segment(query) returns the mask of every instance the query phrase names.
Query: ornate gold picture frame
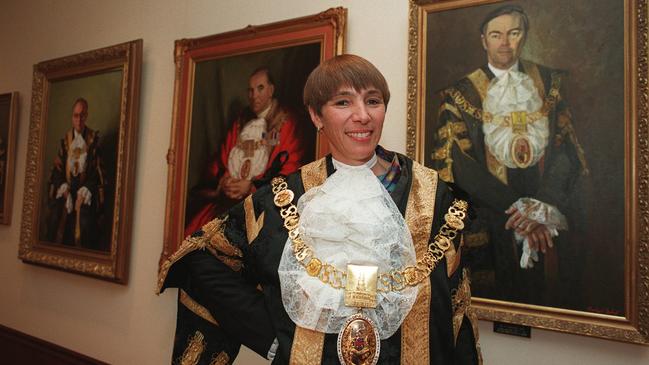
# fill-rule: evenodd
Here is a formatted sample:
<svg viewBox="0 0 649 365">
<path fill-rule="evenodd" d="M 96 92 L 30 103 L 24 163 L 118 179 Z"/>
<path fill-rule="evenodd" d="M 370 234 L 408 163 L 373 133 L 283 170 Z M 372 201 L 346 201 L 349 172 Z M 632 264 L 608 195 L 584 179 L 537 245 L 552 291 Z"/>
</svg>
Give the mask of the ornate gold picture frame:
<svg viewBox="0 0 649 365">
<path fill-rule="evenodd" d="M 268 161 L 257 164 L 263 168 L 245 178 L 243 166 L 240 178 L 256 185 L 276 173 L 286 174 L 326 153 L 327 143 L 317 134 L 302 103 L 302 89 L 310 72 L 321 62 L 343 52 L 347 11 L 343 8 L 333 8 L 318 14 L 264 25 L 251 25 L 239 30 L 198 38 L 176 40 L 175 57 L 176 70 L 171 138 L 167 159 L 169 168 L 162 262 L 177 249 L 184 237 L 240 200 L 242 196 L 231 196 L 223 187 L 223 179 L 236 176 L 239 159 L 231 161 L 232 151 L 243 146 L 245 128 L 253 123 L 266 122 L 263 137 L 249 147 L 255 151 L 270 145 Z M 264 111 L 256 112 L 253 93 L 260 85 L 272 90 L 270 107 Z M 288 153 L 286 162 L 276 158 L 284 151 Z"/>
<path fill-rule="evenodd" d="M 18 106 L 18 92 L 12 92 L 10 93 L 0 94 L 0 224 L 8 225 L 11 224 L 13 200 L 14 172 L 16 143 Z"/>
<path fill-rule="evenodd" d="M 19 252 L 19 258 L 25 262 L 91 276 L 123 284 L 127 284 L 132 216 L 132 208 L 135 172 L 142 54 L 142 39 L 38 63 L 34 67 L 27 159 Z"/>
<path fill-rule="evenodd" d="M 409 156 L 440 171 L 440 176 L 471 195 L 478 219 L 489 217 L 482 226 L 472 228 L 465 236 L 463 254 L 472 271 L 473 305 L 480 319 L 503 322 L 640 344 L 649 344 L 649 187 L 648 66 L 647 0 L 607 2 L 550 0 L 541 2 L 526 0 L 511 1 L 483 0 L 410 1 L 409 26 L 407 151 Z M 505 157 L 496 157 L 495 144 L 484 136 L 492 131 L 483 124 L 500 121 L 482 107 L 493 86 L 507 77 L 530 81 L 543 102 L 540 116 L 548 118 L 548 141 L 540 159 L 528 165 L 498 169 Z M 543 200 L 554 192 L 562 195 L 557 204 L 568 222 L 553 239 L 554 244 L 537 262 L 537 275 L 520 268 L 520 254 L 524 243 L 505 230 L 506 207 L 491 206 L 491 201 L 507 200 L 495 192 L 515 190 L 516 173 L 524 174 L 525 169 L 536 169 L 539 189 L 517 194 Z M 552 169 L 557 163 L 557 156 L 571 156 L 563 166 L 578 166 L 570 171 L 570 179 Z M 501 25 L 508 28 L 499 33 L 489 14 L 510 14 Z M 486 64 L 501 62 L 500 56 L 511 57 L 501 73 Z M 488 36 L 507 37 L 507 44 L 496 50 Z M 542 187 L 564 180 L 569 182 L 560 187 L 541 192 Z M 504 6 L 515 7 L 515 13 L 498 13 Z M 527 114 L 527 122 L 534 123 L 535 114 Z"/>
</svg>

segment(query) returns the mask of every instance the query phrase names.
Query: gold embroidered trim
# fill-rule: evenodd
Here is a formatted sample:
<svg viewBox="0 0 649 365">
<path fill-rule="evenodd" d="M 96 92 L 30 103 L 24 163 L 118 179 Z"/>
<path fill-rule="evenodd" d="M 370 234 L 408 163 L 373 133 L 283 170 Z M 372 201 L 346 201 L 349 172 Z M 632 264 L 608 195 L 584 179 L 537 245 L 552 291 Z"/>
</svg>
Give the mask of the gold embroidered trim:
<svg viewBox="0 0 649 365">
<path fill-rule="evenodd" d="M 426 253 L 430 237 L 433 220 L 438 178 L 436 171 L 425 167 L 418 163 L 413 161 L 412 172 L 412 183 L 407 205 L 405 219 L 411 233 L 416 253 L 418 259 Z"/>
<path fill-rule="evenodd" d="M 560 98 L 560 91 L 561 75 L 554 71 L 551 75 L 551 86 L 549 92 L 544 100 L 544 104 L 541 109 L 541 112 L 547 115 L 549 111 L 553 109 Z"/>
<path fill-rule="evenodd" d="M 255 214 L 253 199 L 252 195 L 248 195 L 244 201 L 244 207 L 246 227 L 246 233 L 248 242 L 250 245 L 255 238 L 256 238 L 263 227 L 264 223 L 265 212 L 262 212 L 258 219 Z"/>
<path fill-rule="evenodd" d="M 447 276 L 450 278 L 455 272 L 459 266 L 461 259 L 461 252 L 463 243 L 461 243 L 459 248 L 456 252 L 454 245 L 451 245 L 445 254 L 447 267 Z M 461 237 L 461 242 L 463 242 L 463 237 Z"/>
<path fill-rule="evenodd" d="M 456 138 L 455 143 L 457 143 L 463 153 L 469 150 L 472 146 L 471 141 L 468 139 L 465 138 L 461 139 L 457 139 Z"/>
<path fill-rule="evenodd" d="M 465 122 L 448 122 L 445 127 L 440 129 L 438 132 L 438 137 L 441 139 L 455 138 L 459 134 L 467 132 L 467 128 Z"/>
<path fill-rule="evenodd" d="M 462 278 L 458 288 L 452 290 L 453 321 L 454 341 L 457 341 L 458 334 L 464 317 L 471 303 L 470 283 L 466 268 L 462 274 Z"/>
<path fill-rule="evenodd" d="M 203 236 L 197 237 L 187 236 L 177 251 L 172 254 L 160 267 L 156 291 L 156 294 L 160 294 L 161 289 L 172 265 L 178 261 L 187 254 L 198 249 L 205 249 L 208 245 L 209 240 L 223 224 L 227 219 L 227 217 L 223 218 L 224 219 L 217 218 L 209 222 L 202 227 L 204 233 Z"/>
<path fill-rule="evenodd" d="M 470 115 L 474 118 L 481 121 L 483 120 L 482 115 L 483 113 L 481 109 L 477 108 L 467 101 L 461 93 L 461 92 L 453 87 L 451 87 L 444 91 L 448 96 L 452 98 L 456 105 L 464 112 Z"/>
<path fill-rule="evenodd" d="M 434 160 L 446 160 L 448 157 L 450 152 L 446 147 L 447 142 L 445 145 L 441 147 L 434 151 L 431 157 Z"/>
<path fill-rule="evenodd" d="M 426 253 L 432 227 L 438 179 L 437 173 L 433 170 L 426 168 L 418 163 L 413 161 L 412 174 L 412 184 L 408 200 L 405 219 L 412 236 L 418 261 Z M 415 303 L 402 325 L 401 345 L 401 364 L 421 364 L 430 362 L 429 345 L 429 331 L 430 299 L 431 293 L 430 280 L 425 280 L 419 287 L 419 292 Z"/>
<path fill-rule="evenodd" d="M 318 160 L 313 162 L 306 165 L 301 168 L 301 176 L 303 185 L 305 192 L 309 190 L 314 187 L 322 185 L 325 181 L 327 177 L 326 158 L 322 158 Z"/>
<path fill-rule="evenodd" d="M 462 279 L 460 284 L 456 290 L 452 294 L 452 302 L 454 314 L 453 317 L 454 342 L 456 343 L 459 332 L 464 316 L 468 319 L 471 325 L 475 341 L 476 351 L 478 358 L 478 363 L 482 365 L 483 361 L 479 340 L 478 318 L 474 310 L 471 306 L 471 295 L 469 274 L 467 269 L 465 268 L 462 274 Z"/>
<path fill-rule="evenodd" d="M 316 365 L 321 363 L 325 335 L 324 333 L 311 330 L 296 326 L 291 350 L 290 361 L 290 365 Z M 323 184 L 327 177 L 326 162 L 325 157 L 306 165 L 301 168 L 301 176 L 303 185 L 305 192 L 312 188 Z"/>
<path fill-rule="evenodd" d="M 429 341 L 430 306 L 431 296 L 431 286 L 430 281 L 425 281 L 419 287 L 419 292 L 416 300 L 412 308 L 402 325 L 401 342 L 401 365 L 430 364 Z"/>
<path fill-rule="evenodd" d="M 514 132 L 521 130 L 525 133 L 527 129 L 526 125 L 535 123 L 548 116 L 539 111 L 538 111 L 530 113 L 524 112 L 513 112 L 508 115 L 500 115 L 494 116 L 490 113 L 486 112 L 483 113 L 483 123 L 485 124 L 492 123 L 496 125 L 513 128 Z M 513 119 L 512 114 L 518 115 L 523 114 L 525 115 L 525 123 L 518 123 L 515 115 Z"/>
<path fill-rule="evenodd" d="M 465 122 L 449 122 L 437 132 L 441 140 L 447 139 L 443 146 L 434 151 L 431 157 L 434 160 L 444 160 L 445 166 L 441 171 L 441 177 L 444 181 L 453 182 L 452 166 L 453 160 L 451 157 L 451 151 L 453 143 L 457 143 L 463 153 L 467 151 L 472 147 L 471 141 L 466 138 L 459 138 L 458 134 L 467 132 L 467 128 Z"/>
<path fill-rule="evenodd" d="M 446 182 L 451 182 L 455 181 L 453 179 L 452 171 L 450 167 L 445 167 L 438 172 L 441 179 Z"/>
<path fill-rule="evenodd" d="M 232 270 L 236 272 L 238 272 L 242 269 L 243 265 L 243 263 L 241 260 L 224 255 L 221 255 L 214 251 L 215 250 L 210 250 L 215 256 Z M 210 249 L 209 246 L 208 249 Z"/>
<path fill-rule="evenodd" d="M 188 341 L 188 345 L 181 357 L 179 364 L 182 365 L 196 365 L 199 361 L 202 354 L 206 346 L 206 342 L 203 335 L 200 331 L 196 331 L 192 337 Z"/>
<path fill-rule="evenodd" d="M 532 79 L 540 97 L 543 100 L 545 97 L 545 87 L 543 82 L 537 65 L 531 62 L 525 60 L 521 60 L 521 63 L 526 74 Z"/>
<path fill-rule="evenodd" d="M 229 242 L 222 231 L 219 232 L 210 238 L 210 245 L 219 252 L 220 252 L 228 256 L 235 257 L 243 257 L 241 250 Z"/>
<path fill-rule="evenodd" d="M 268 132 L 275 131 L 279 131 L 285 122 L 287 118 L 288 114 L 279 104 L 276 99 L 273 99 L 271 109 L 265 118 L 268 122 L 267 130 Z"/>
<path fill-rule="evenodd" d="M 456 118 L 461 119 L 462 119 L 461 115 L 459 111 L 456 107 L 451 104 L 447 102 L 444 102 L 440 107 L 438 114 L 439 115 L 441 115 L 444 111 L 448 111 L 453 114 Z"/>
<path fill-rule="evenodd" d="M 443 160 L 445 165 L 440 171 L 440 177 L 447 182 L 453 182 L 454 180 L 452 169 L 453 160 L 451 154 L 453 143 L 457 143 L 458 147 L 465 153 L 472 148 L 472 144 L 470 140 L 466 138 L 460 138 L 459 136 L 466 133 L 468 129 L 457 107 L 446 101 L 439 110 L 440 115 L 446 109 L 450 112 L 460 121 L 448 121 L 437 133 L 440 140 L 445 141 L 443 145 L 434 151 L 431 157 L 434 160 Z M 454 88 L 448 88 L 442 92 L 442 96 L 450 97 L 461 109 L 476 118 L 481 118 L 482 114 L 480 110 L 474 107 L 466 101 L 460 92 Z"/>
<path fill-rule="evenodd" d="M 505 185 L 508 185 L 507 170 L 506 166 L 497 160 L 495 156 L 485 147 L 485 154 L 487 167 L 489 172 Z"/>
<path fill-rule="evenodd" d="M 180 289 L 180 302 L 191 311 L 195 314 L 209 322 L 213 324 L 218 326 L 218 323 L 207 309 L 194 300 L 182 289 Z"/>
<path fill-rule="evenodd" d="M 444 160 L 448 163 L 452 162 L 452 159 L 449 159 L 451 151 L 450 153 L 453 142 L 457 143 L 461 150 L 465 152 L 470 149 L 472 145 L 470 140 L 464 138 L 462 139 L 458 139 L 454 138 L 454 139 L 449 140 L 441 147 L 436 150 L 431 157 L 435 160 Z"/>
<path fill-rule="evenodd" d="M 209 365 L 225 365 L 229 363 L 229 356 L 226 352 L 222 351 L 217 355 L 217 356 L 213 358 Z"/>
<path fill-rule="evenodd" d="M 449 153 L 447 149 L 445 147 L 447 146 L 443 146 L 435 150 L 431 156 L 432 159 L 435 160 L 445 160 L 448 156 Z"/>
<path fill-rule="evenodd" d="M 582 175 L 589 175 L 589 171 L 585 156 L 584 150 L 578 140 L 572 124 L 572 116 L 568 110 L 562 110 L 557 117 L 557 122 L 562 136 L 568 136 L 576 150 L 578 158 L 582 166 Z M 557 102 L 561 100 L 560 90 L 561 82 L 561 75 L 558 71 L 551 74 L 551 87 L 547 97 L 544 101 L 544 105 L 541 111 L 547 114 L 550 110 L 554 108 Z"/>
<path fill-rule="evenodd" d="M 240 271 L 242 267 L 242 260 L 243 254 L 240 249 L 229 242 L 224 233 L 225 225 L 222 224 L 214 228 L 210 227 L 209 242 L 207 249 L 221 261 L 234 271 Z"/>
<path fill-rule="evenodd" d="M 572 124 L 572 114 L 567 110 L 563 110 L 557 117 L 558 122 L 557 123 L 560 130 L 560 134 L 563 139 L 567 136 L 575 147 L 577 154 L 579 160 L 582 166 L 582 174 L 586 176 L 589 175 L 589 171 L 587 163 L 585 157 L 585 153 L 578 140 Z"/>
<path fill-rule="evenodd" d="M 296 326 L 294 335 L 289 364 L 292 365 L 321 365 L 325 334 L 323 333 Z"/>
<path fill-rule="evenodd" d="M 490 82 L 489 78 L 485 72 L 480 68 L 467 75 L 468 80 L 472 83 L 475 89 L 477 90 L 481 100 L 484 100 L 487 94 L 488 87 Z"/>
</svg>

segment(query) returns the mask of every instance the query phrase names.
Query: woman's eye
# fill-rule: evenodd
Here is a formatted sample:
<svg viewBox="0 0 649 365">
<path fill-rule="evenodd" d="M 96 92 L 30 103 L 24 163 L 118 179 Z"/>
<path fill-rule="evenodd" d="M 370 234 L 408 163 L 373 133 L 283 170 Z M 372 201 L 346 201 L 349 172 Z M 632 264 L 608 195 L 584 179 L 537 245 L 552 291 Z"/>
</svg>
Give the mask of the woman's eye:
<svg viewBox="0 0 649 365">
<path fill-rule="evenodd" d="M 345 99 L 339 99 L 341 100 L 334 101 L 334 105 L 339 106 L 347 106 L 349 105 L 349 101 Z"/>
<path fill-rule="evenodd" d="M 377 98 L 370 98 L 372 99 L 368 99 L 367 102 L 368 105 L 379 105 L 383 103 L 381 99 Z"/>
</svg>

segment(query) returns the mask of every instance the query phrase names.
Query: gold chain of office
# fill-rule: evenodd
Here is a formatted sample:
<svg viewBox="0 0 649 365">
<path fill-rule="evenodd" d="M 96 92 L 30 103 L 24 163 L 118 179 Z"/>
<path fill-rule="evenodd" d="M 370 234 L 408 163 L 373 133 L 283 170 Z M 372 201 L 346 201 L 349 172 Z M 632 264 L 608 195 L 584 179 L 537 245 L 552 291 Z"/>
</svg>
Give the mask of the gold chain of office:
<svg viewBox="0 0 649 365">
<path fill-rule="evenodd" d="M 445 222 L 433 241 L 429 243 L 427 252 L 417 262 L 414 266 L 408 266 L 400 270 L 393 270 L 387 273 L 379 273 L 377 291 L 381 292 L 400 291 L 409 286 L 415 286 L 428 277 L 437 264 L 444 256 L 445 252 L 450 246 L 460 230 L 464 229 L 464 219 L 469 205 L 466 201 L 455 199 L 444 216 Z M 304 242 L 299 227 L 299 216 L 296 205 L 292 203 L 294 196 L 293 191 L 289 190 L 286 180 L 282 177 L 274 177 L 271 182 L 274 199 L 274 203 L 280 210 L 280 214 L 284 221 L 284 226 L 288 231 L 288 235 L 292 243 L 292 247 L 295 258 L 305 269 L 308 275 L 318 278 L 322 282 L 336 289 L 344 289 L 347 273 L 323 261 L 316 257 L 311 247 Z"/>
</svg>

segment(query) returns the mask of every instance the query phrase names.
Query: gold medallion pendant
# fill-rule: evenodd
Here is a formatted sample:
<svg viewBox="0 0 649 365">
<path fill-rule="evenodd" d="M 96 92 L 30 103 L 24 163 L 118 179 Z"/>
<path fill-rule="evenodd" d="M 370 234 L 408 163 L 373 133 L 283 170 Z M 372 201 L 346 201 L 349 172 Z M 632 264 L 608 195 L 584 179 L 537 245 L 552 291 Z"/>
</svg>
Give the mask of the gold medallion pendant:
<svg viewBox="0 0 649 365">
<path fill-rule="evenodd" d="M 338 334 L 337 345 L 339 359 L 342 365 L 375 365 L 378 361 L 380 350 L 380 338 L 376 324 L 368 317 L 359 312 L 347 318 Z M 363 308 L 376 308 L 378 266 L 347 264 L 347 279 L 344 297 L 345 306 Z"/>
<path fill-rule="evenodd" d="M 523 111 L 511 112 L 511 120 L 512 130 L 515 134 L 515 136 L 511 142 L 511 151 L 510 151 L 514 164 L 519 168 L 526 168 L 530 165 L 534 158 L 534 153 L 530 141 L 527 136 L 529 123 L 535 121 L 534 117 Z"/>
<path fill-rule="evenodd" d="M 401 291 L 409 287 L 415 287 L 428 278 L 438 261 L 444 257 L 444 253 L 452 244 L 459 230 L 463 229 L 468 207 L 467 201 L 455 200 L 445 216 L 445 222 L 429 246 L 426 254 L 413 265 L 380 273 L 378 266 L 363 264 L 348 264 L 346 272 L 318 257 L 312 248 L 305 241 L 299 228 L 300 220 L 297 207 L 292 202 L 295 193 L 288 189 L 288 184 L 283 177 L 274 177 L 271 182 L 275 205 L 280 209 L 280 215 L 284 220 L 284 226 L 287 230 L 295 260 L 303 266 L 307 274 L 336 289 L 344 289 L 344 303 L 346 307 L 356 307 L 359 312 L 347 318 L 338 333 L 337 344 L 337 354 L 342 365 L 377 365 L 380 352 L 380 336 L 376 323 L 361 312 L 361 308 L 370 308 L 369 312 L 377 308 L 379 292 Z M 520 151 L 523 162 L 529 158 L 524 148 Z M 522 143 L 529 147 L 529 141 L 525 140 Z"/>
<path fill-rule="evenodd" d="M 534 154 L 529 139 L 524 135 L 518 135 L 511 141 L 511 154 L 515 165 L 519 168 L 525 168 L 529 167 L 534 158 Z"/>
<path fill-rule="evenodd" d="M 361 313 L 359 313 L 349 317 L 343 325 L 338 335 L 337 344 L 338 357 L 342 365 L 375 365 L 378 361 L 380 350 L 380 339 L 378 331 L 373 321 Z"/>
<path fill-rule="evenodd" d="M 351 307 L 375 308 L 377 304 L 377 290 L 378 268 L 377 266 L 373 266 L 349 264 L 347 266 L 347 278 L 344 296 L 345 305 Z"/>
</svg>

